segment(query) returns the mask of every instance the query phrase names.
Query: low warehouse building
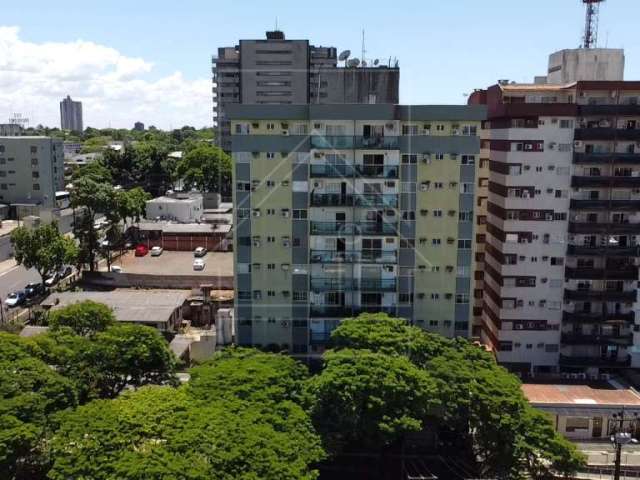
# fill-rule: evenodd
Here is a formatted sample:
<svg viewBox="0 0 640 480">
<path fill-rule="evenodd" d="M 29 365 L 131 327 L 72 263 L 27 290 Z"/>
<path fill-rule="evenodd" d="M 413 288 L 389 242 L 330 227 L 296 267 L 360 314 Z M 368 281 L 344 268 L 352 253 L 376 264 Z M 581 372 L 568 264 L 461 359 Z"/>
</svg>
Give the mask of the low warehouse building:
<svg viewBox="0 0 640 480">
<path fill-rule="evenodd" d="M 231 225 L 217 224 L 216 225 L 200 223 L 181 224 L 165 222 L 143 222 L 131 226 L 128 230 L 128 234 L 133 241 L 139 244 L 143 244 L 150 248 L 154 246 L 160 246 L 167 250 L 180 251 L 191 251 L 200 246 L 210 251 L 227 251 L 232 243 L 231 238 Z"/>
</svg>

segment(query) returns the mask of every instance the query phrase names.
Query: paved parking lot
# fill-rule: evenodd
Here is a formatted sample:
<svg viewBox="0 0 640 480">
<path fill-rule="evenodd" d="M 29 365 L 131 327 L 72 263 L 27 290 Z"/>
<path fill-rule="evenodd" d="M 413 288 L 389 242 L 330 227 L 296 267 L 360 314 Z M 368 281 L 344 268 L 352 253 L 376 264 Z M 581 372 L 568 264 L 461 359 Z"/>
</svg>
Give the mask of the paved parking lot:
<svg viewBox="0 0 640 480">
<path fill-rule="evenodd" d="M 205 269 L 201 271 L 193 271 L 193 264 L 194 256 L 192 252 L 186 252 L 164 251 L 159 257 L 153 257 L 148 254 L 143 257 L 135 257 L 134 252 L 129 252 L 119 259 L 115 260 L 114 265 L 120 265 L 125 273 L 134 273 L 160 275 L 164 274 L 169 275 L 195 275 L 210 276 L 214 275 L 225 276 L 229 276 L 233 275 L 233 252 L 208 252 L 203 258 L 206 264 Z M 102 269 L 107 269 L 105 265 Z"/>
</svg>

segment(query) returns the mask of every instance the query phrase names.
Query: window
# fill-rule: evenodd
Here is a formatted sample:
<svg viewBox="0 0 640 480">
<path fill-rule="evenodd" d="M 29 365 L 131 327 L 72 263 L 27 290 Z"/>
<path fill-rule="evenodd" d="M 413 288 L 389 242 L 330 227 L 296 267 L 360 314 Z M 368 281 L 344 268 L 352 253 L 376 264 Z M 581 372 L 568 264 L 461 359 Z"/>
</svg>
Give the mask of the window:
<svg viewBox="0 0 640 480">
<path fill-rule="evenodd" d="M 588 430 L 590 422 L 589 418 L 585 417 L 566 417 L 566 424 L 565 428 L 566 432 L 575 432 L 581 430 Z"/>
<path fill-rule="evenodd" d="M 36 184 L 33 184 L 33 189 L 34 191 L 38 191 L 40 190 L 40 186 L 37 182 Z"/>
<path fill-rule="evenodd" d="M 37 153 L 37 146 L 31 146 L 30 149 L 30 151 L 32 154 Z"/>
<path fill-rule="evenodd" d="M 267 269 L 270 270 L 275 270 L 275 263 L 271 263 L 267 264 Z"/>
<path fill-rule="evenodd" d="M 443 213 L 443 211 L 439 209 L 433 211 L 433 216 L 436 217 L 442 217 Z"/>
<path fill-rule="evenodd" d="M 442 153 L 436 153 L 435 155 L 435 159 L 438 160 L 444 160 L 444 154 Z"/>
<path fill-rule="evenodd" d="M 468 294 L 464 293 L 458 293 L 455 298 L 455 302 L 459 304 L 468 304 L 469 302 L 469 298 Z"/>
<path fill-rule="evenodd" d="M 415 220 L 415 211 L 403 211 L 402 216 L 403 220 Z"/>
<path fill-rule="evenodd" d="M 473 211 L 460 211 L 459 214 L 459 221 L 462 222 L 471 222 L 473 218 Z"/>
<path fill-rule="evenodd" d="M 442 124 L 437 124 L 436 127 L 436 131 L 443 131 L 445 130 L 445 126 Z"/>
<path fill-rule="evenodd" d="M 458 242 L 458 248 L 461 249 L 471 249 L 472 245 L 472 240 L 470 239 L 459 239 Z"/>
<path fill-rule="evenodd" d="M 417 155 L 415 154 L 402 154 L 402 155 L 401 159 L 403 164 L 416 164 L 417 162 Z"/>
<path fill-rule="evenodd" d="M 266 158 L 269 159 L 274 159 L 275 157 L 275 152 L 267 152 L 266 154 Z"/>
<path fill-rule="evenodd" d="M 567 119 L 561 119 L 559 125 L 560 128 L 570 129 L 573 128 L 574 124 L 573 120 Z"/>
<path fill-rule="evenodd" d="M 418 126 L 416 125 L 403 125 L 402 128 L 402 135 L 418 135 Z"/>
<path fill-rule="evenodd" d="M 38 164 L 38 159 L 36 158 L 32 158 L 31 161 L 31 165 L 33 166 L 37 166 Z"/>
<path fill-rule="evenodd" d="M 432 245 L 437 246 L 441 245 L 441 239 L 439 238 L 433 238 L 432 241 Z"/>
<path fill-rule="evenodd" d="M 306 302 L 307 300 L 307 292 L 302 290 L 294 290 L 293 293 L 293 301 L 296 302 Z"/>
<path fill-rule="evenodd" d="M 299 219 L 304 220 L 302 219 L 307 219 L 307 210 L 303 209 L 294 209 L 293 212 L 293 219 Z"/>
<path fill-rule="evenodd" d="M 460 185 L 460 193 L 466 194 L 470 194 L 474 192 L 474 183 L 468 182 L 462 182 Z"/>
<path fill-rule="evenodd" d="M 32 174 L 32 178 L 39 178 L 39 172 L 37 171 L 33 171 Z"/>
<path fill-rule="evenodd" d="M 464 165 L 475 165 L 475 156 L 473 155 L 462 155 L 461 158 L 461 164 Z"/>
</svg>

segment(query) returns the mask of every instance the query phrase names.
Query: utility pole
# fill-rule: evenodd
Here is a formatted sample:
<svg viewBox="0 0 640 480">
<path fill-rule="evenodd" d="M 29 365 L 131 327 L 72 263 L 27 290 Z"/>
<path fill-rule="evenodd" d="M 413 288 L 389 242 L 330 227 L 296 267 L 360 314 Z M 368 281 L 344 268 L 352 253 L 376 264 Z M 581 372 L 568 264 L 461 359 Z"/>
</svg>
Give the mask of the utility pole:
<svg viewBox="0 0 640 480">
<path fill-rule="evenodd" d="M 619 424 L 614 426 L 610 441 L 615 444 L 616 452 L 614 474 L 614 480 L 620 480 L 621 470 L 621 455 L 623 446 L 632 443 L 637 443 L 639 442 L 633 437 L 629 427 L 625 429 L 625 422 L 631 422 L 635 425 L 638 419 L 638 414 L 634 413 L 633 417 L 625 419 L 625 412 L 624 407 L 621 411 L 612 415 L 613 419 Z"/>
</svg>

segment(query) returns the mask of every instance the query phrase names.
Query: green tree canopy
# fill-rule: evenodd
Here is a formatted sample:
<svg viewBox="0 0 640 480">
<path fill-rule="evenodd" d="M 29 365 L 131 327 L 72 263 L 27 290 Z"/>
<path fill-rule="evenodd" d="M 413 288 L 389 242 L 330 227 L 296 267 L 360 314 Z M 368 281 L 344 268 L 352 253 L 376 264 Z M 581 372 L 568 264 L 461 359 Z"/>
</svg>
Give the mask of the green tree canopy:
<svg viewBox="0 0 640 480">
<path fill-rule="evenodd" d="M 78 253 L 77 247 L 73 241 L 60 233 L 56 224 L 50 223 L 31 229 L 23 226 L 14 229 L 11 234 L 11 242 L 14 248 L 14 253 L 17 263 L 23 265 L 27 268 L 35 268 L 39 275 L 43 284 L 47 277 L 57 271 L 65 264 L 74 263 Z"/>
<path fill-rule="evenodd" d="M 438 404 L 434 382 L 425 371 L 421 370 L 404 357 L 373 352 L 368 350 L 343 350 L 324 354 L 325 365 L 322 372 L 309 380 L 308 387 L 314 400 L 311 410 L 314 423 L 326 442 L 329 449 L 337 453 L 347 446 L 355 445 L 375 450 L 393 443 L 407 433 L 421 431 L 425 426 L 425 421 Z"/>
<path fill-rule="evenodd" d="M 128 392 L 112 401 L 94 401 L 72 412 L 61 415 L 61 426 L 52 440 L 53 466 L 48 476 L 53 480 L 66 480 L 70 478 L 89 478 L 96 480 L 119 478 L 130 480 L 164 480 L 170 478 L 190 480 L 208 480 L 213 478 L 223 480 L 314 480 L 318 474 L 309 466 L 321 459 L 323 455 L 319 440 L 303 410 L 291 402 L 279 405 L 277 411 L 267 415 L 250 404 L 233 401 L 202 402 L 191 399 L 185 390 L 166 387 L 147 387 L 135 392 Z"/>
<path fill-rule="evenodd" d="M 69 327 L 77 334 L 83 336 L 92 335 L 107 328 L 115 323 L 116 319 L 110 308 L 103 304 L 86 300 L 88 301 L 78 302 L 50 312 L 48 318 L 48 324 L 53 329 L 58 329 L 61 327 Z"/>
<path fill-rule="evenodd" d="M 303 388 L 303 383 L 309 374 L 303 365 L 291 358 L 281 354 L 263 353 L 256 350 L 242 349 L 229 349 L 216 354 L 213 358 L 204 364 L 190 370 L 191 378 L 188 387 L 189 393 L 195 398 L 203 400 L 230 399 L 234 398 L 256 402 L 277 402 L 288 400 L 300 402 Z"/>
<path fill-rule="evenodd" d="M 178 179 L 182 179 L 187 186 L 195 186 L 199 191 L 214 192 L 220 192 L 224 187 L 227 188 L 231 178 L 231 169 L 232 165 L 231 158 L 224 151 L 217 147 L 211 145 L 201 144 L 189 150 L 177 164 L 175 174 Z"/>
</svg>

